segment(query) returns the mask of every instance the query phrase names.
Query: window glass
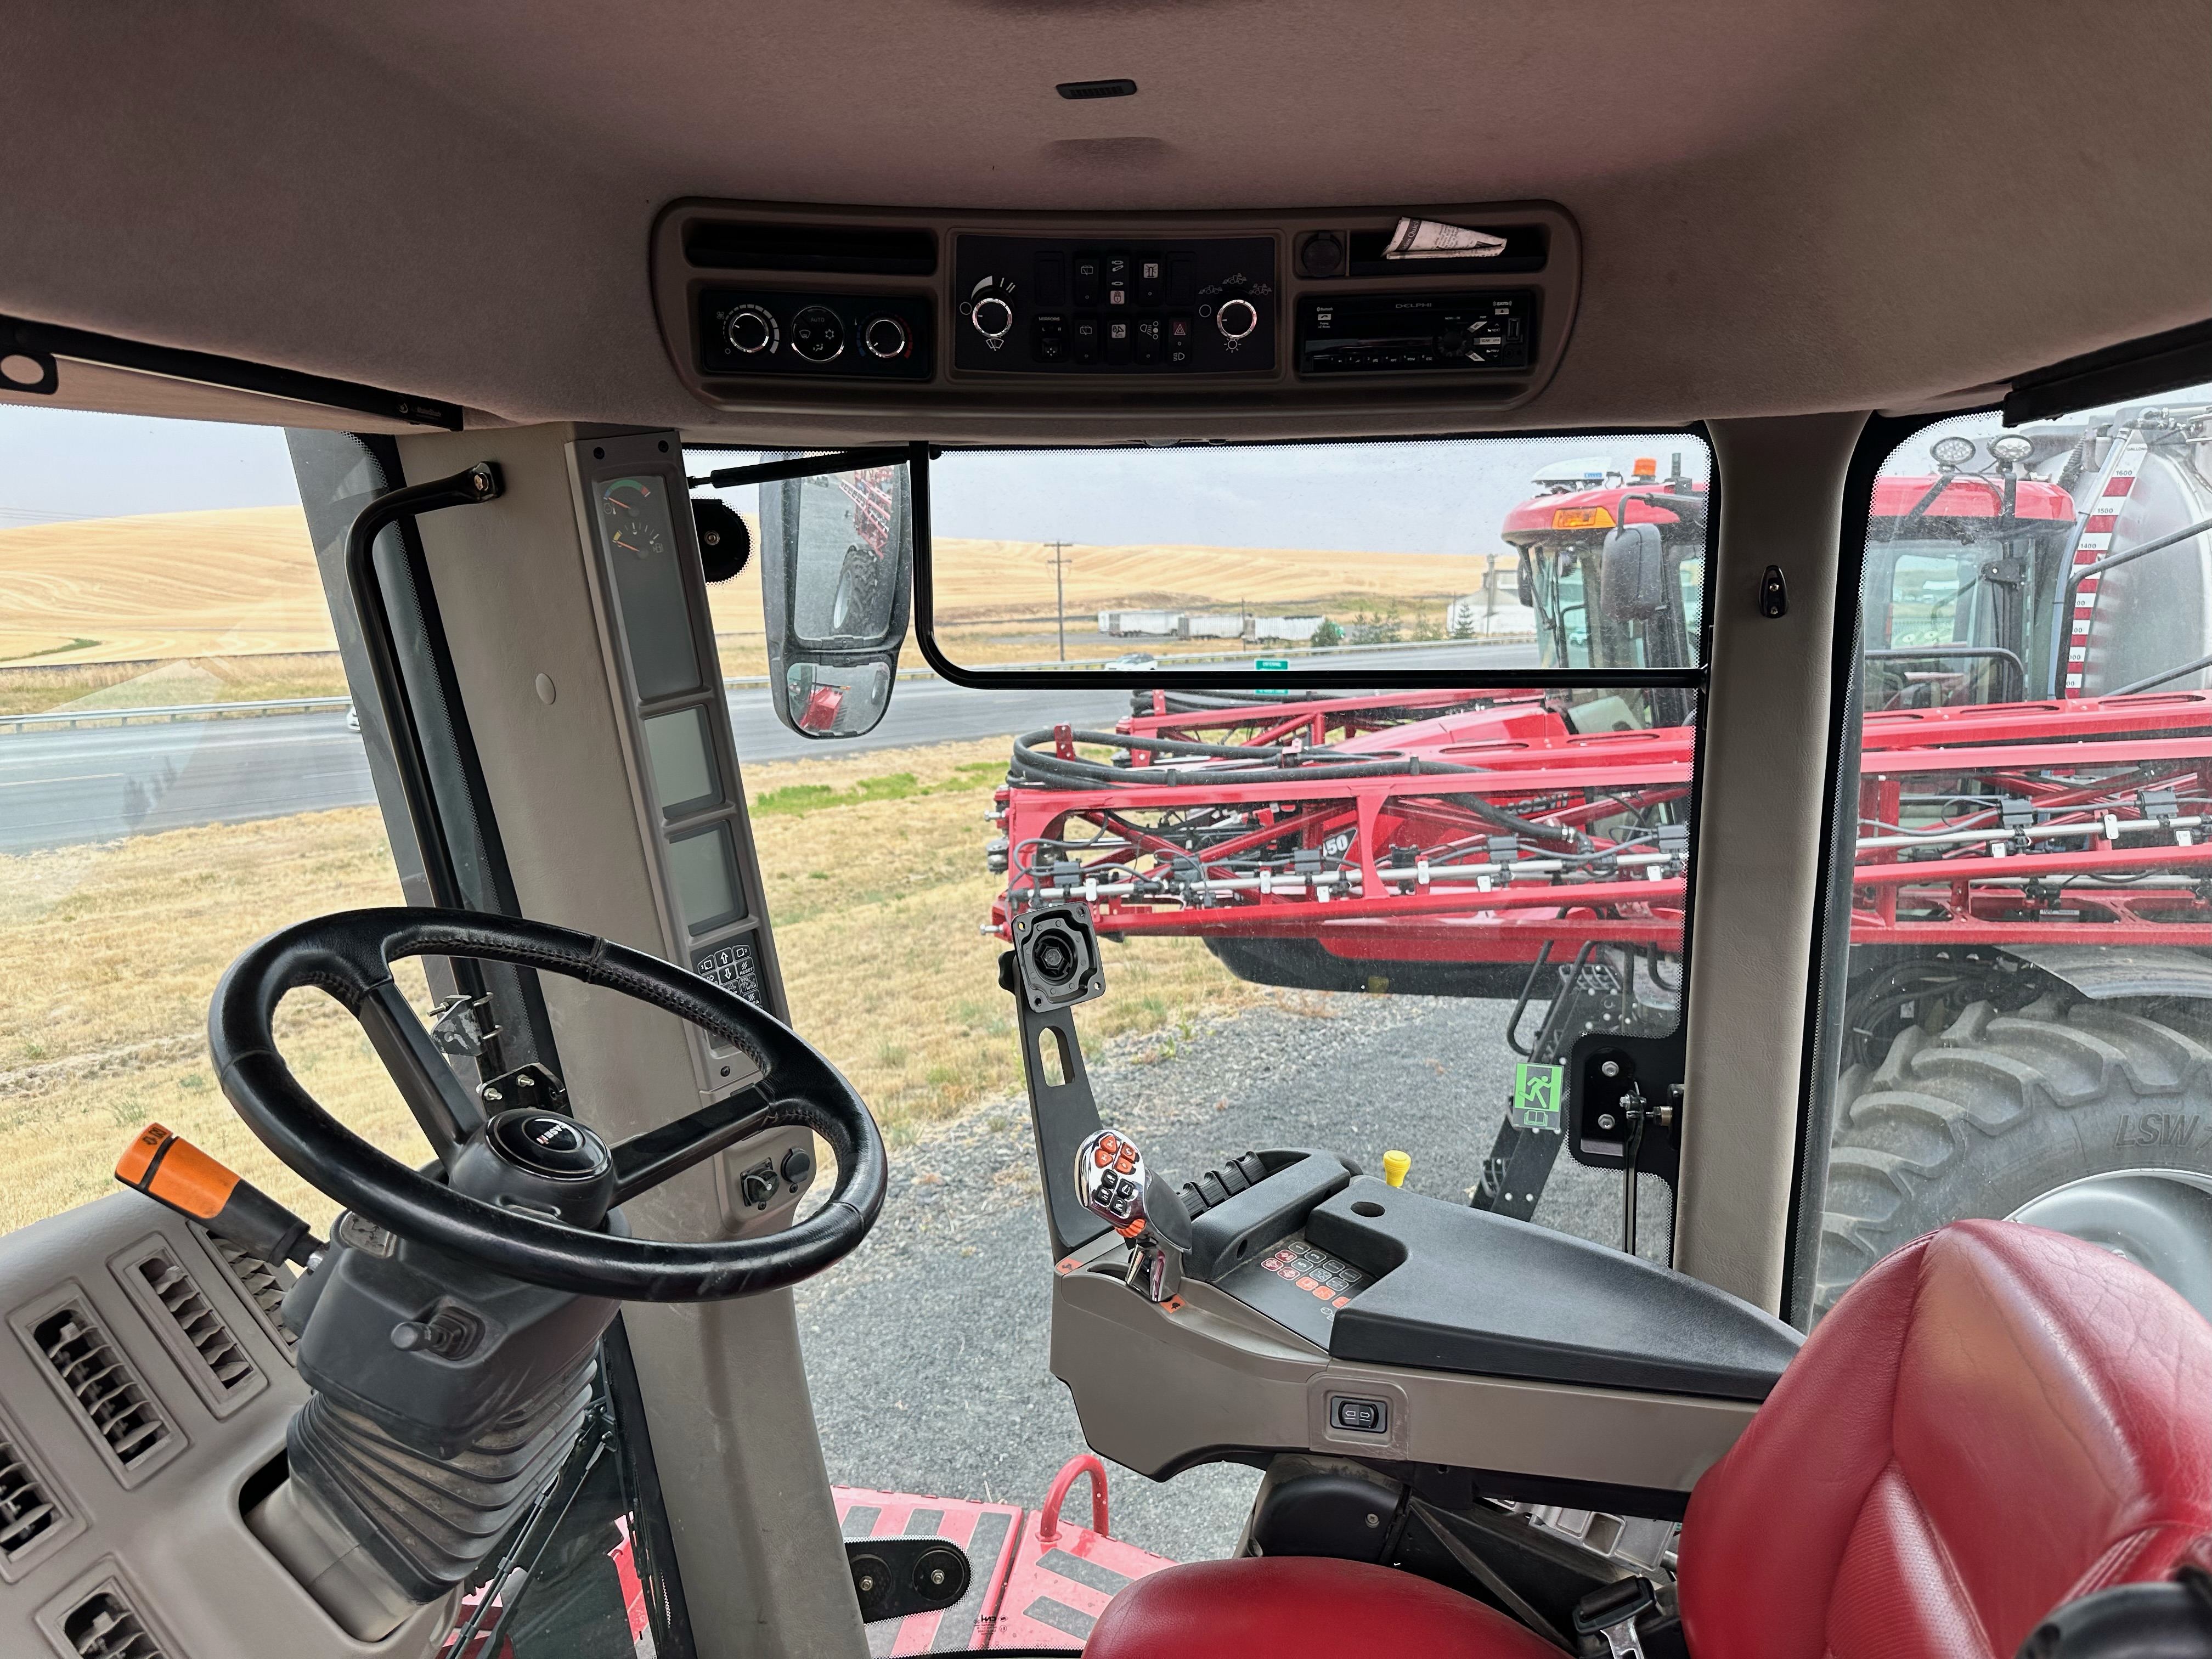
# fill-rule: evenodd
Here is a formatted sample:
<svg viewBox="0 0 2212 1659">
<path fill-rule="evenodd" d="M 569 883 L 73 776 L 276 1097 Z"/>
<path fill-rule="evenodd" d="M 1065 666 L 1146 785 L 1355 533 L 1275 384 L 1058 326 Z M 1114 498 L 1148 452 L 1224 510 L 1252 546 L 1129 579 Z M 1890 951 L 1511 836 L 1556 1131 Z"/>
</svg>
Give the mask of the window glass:
<svg viewBox="0 0 2212 1659">
<path fill-rule="evenodd" d="M 1710 465 L 1703 443 L 1682 434 L 1010 451 L 947 450 L 930 466 L 928 508 L 936 642 L 955 663 L 980 669 L 1152 655 L 1170 667 L 1264 657 L 1295 664 L 1316 650 L 1426 647 L 1418 666 L 1485 665 L 1487 646 L 1536 634 L 1548 665 L 1680 669 L 1698 663 L 1698 633 L 1661 591 L 1685 560 L 1702 558 Z"/>
<path fill-rule="evenodd" d="M 337 908 L 403 902 L 282 432 L 20 407 L 0 413 L 0 1231 L 112 1193 L 114 1160 L 134 1131 L 155 1120 L 197 1143 L 325 1230 L 334 1206 L 275 1161 L 234 1115 L 216 1084 L 206 1057 L 207 1008 L 219 974 L 240 950 L 275 928 Z M 279 1011 L 279 1042 L 306 1088 L 357 1132 L 413 1163 L 428 1151 L 351 1018 L 320 993 L 295 993 Z M 430 1000 L 420 969 L 409 963 L 398 976 L 418 1009 Z"/>
<path fill-rule="evenodd" d="M 2212 1310 L 2212 386 L 2007 430 L 1995 416 L 1964 416 L 1921 431 L 1887 459 L 1874 488 L 1861 605 L 1865 652 L 1856 853 L 1844 1012 L 1814 1300 L 1816 1316 L 1883 1254 L 1949 1219 L 2010 1216 L 2085 1237 L 2157 1270 Z"/>
<path fill-rule="evenodd" d="M 1013 1000 L 998 978 L 1013 920 L 1074 896 L 1097 918 L 1105 994 L 1073 1011 L 1082 1061 L 1102 1115 L 1177 1185 L 1252 1150 L 1329 1148 L 1380 1174 L 1388 1152 L 1410 1155 L 1409 1189 L 1620 1244 L 1624 1177 L 1559 1154 L 1558 1067 L 1593 1032 L 1664 1039 L 1679 1029 L 1697 696 L 1681 685 L 1261 694 L 1202 684 L 1133 692 L 1091 685 L 1083 668 L 1278 658 L 1327 666 L 1636 669 L 1700 661 L 1708 453 L 1691 438 L 1415 445 L 1458 480 L 1448 514 L 1426 472 L 1359 471 L 1350 459 L 1393 454 L 1388 445 L 1171 452 L 1156 473 L 1123 451 L 947 453 L 929 475 L 938 572 L 974 558 L 939 627 L 963 661 L 1070 666 L 1064 685 L 971 690 L 926 678 L 900 680 L 881 724 L 858 740 L 817 744 L 776 726 L 756 664 L 758 590 L 713 592 L 752 823 L 794 1027 L 825 1051 L 875 1109 L 893 1149 L 893 1194 L 869 1249 L 796 1292 L 813 1395 L 832 1479 L 848 1487 L 1035 1504 L 1084 1440 L 1066 1389 L 1048 1372 L 1050 1255 Z M 1259 1477 L 1241 1465 L 1205 1465 L 1162 1487 L 1113 1472 L 1114 1534 L 1180 1559 L 1230 1553 Z M 1607 532 L 1679 486 L 1681 511 L 1597 627 Z M 1638 1249 L 1663 1262 L 1672 1249 L 1669 1188 L 1648 1175 L 1638 1183 Z M 1419 554 L 1359 555 L 1403 544 L 1416 504 L 1450 536 Z M 1335 632 L 1286 641 L 1261 632 L 1279 615 L 1329 622 Z M 1149 478 L 1134 503 L 1091 486 L 1097 477 Z M 1300 476 L 1319 459 L 1335 469 L 1325 491 Z M 1282 501 L 1253 489 L 1259 458 Z"/>
</svg>

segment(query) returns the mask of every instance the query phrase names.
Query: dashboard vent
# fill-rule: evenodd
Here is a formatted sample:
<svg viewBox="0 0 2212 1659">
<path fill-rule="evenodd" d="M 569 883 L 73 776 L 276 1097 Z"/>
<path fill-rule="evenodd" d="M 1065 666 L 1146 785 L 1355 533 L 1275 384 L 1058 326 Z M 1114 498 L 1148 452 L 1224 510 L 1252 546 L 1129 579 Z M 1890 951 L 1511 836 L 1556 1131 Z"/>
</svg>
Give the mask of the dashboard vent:
<svg viewBox="0 0 2212 1659">
<path fill-rule="evenodd" d="M 36 1321 L 31 1329 L 32 1340 L 92 1430 L 125 1473 L 149 1468 L 170 1447 L 175 1434 L 151 1396 L 116 1346 L 90 1315 L 84 1303 L 70 1301 Z"/>
<path fill-rule="evenodd" d="M 707 269 L 850 274 L 929 276 L 937 269 L 936 233 L 926 228 L 847 226 L 811 223 L 776 223 L 700 221 L 688 227 L 684 252 L 693 266 Z"/>
<path fill-rule="evenodd" d="M 147 1630 L 143 1620 L 112 1584 L 94 1593 L 67 1613 L 61 1623 L 64 1638 L 78 1659 L 166 1659 L 163 1650 Z"/>
<path fill-rule="evenodd" d="M 290 1286 L 289 1275 L 258 1255 L 216 1235 L 201 1231 L 198 1234 L 260 1318 L 269 1333 L 281 1346 L 286 1356 L 296 1364 L 297 1336 L 283 1321 L 281 1310 L 283 1297 Z"/>
<path fill-rule="evenodd" d="M 222 1400 L 241 1398 L 256 1389 L 261 1376 L 244 1349 L 185 1269 L 166 1249 L 159 1249 L 141 1258 L 131 1268 L 149 1290 L 155 1304 L 169 1316 Z"/>
<path fill-rule="evenodd" d="M 13 1561 L 25 1555 L 33 1545 L 61 1527 L 67 1517 L 27 1462 L 9 1440 L 0 1437 L 0 1557 Z"/>
</svg>

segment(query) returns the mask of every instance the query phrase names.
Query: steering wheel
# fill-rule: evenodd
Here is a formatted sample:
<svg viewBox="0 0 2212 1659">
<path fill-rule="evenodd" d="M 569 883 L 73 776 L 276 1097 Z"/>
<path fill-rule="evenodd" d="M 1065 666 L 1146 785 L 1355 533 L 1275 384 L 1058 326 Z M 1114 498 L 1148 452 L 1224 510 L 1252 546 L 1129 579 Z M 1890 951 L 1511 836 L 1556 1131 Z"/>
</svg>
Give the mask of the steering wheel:
<svg viewBox="0 0 2212 1659">
<path fill-rule="evenodd" d="M 383 908 L 337 913 L 281 929 L 247 949 L 224 972 L 210 1012 L 210 1051 L 224 1094 L 256 1134 L 284 1164 L 319 1190 L 405 1239 L 454 1253 L 530 1283 L 586 1296 L 658 1302 L 714 1301 L 787 1286 L 842 1259 L 871 1231 L 886 1193 L 883 1139 L 866 1104 L 828 1060 L 781 1023 L 731 992 L 659 959 L 599 938 L 532 921 L 431 908 Z M 752 1087 L 611 1146 L 574 1120 L 543 1110 L 487 1113 L 441 1056 L 393 980 L 390 963 L 420 955 L 495 961 L 561 975 L 661 1007 L 746 1051 L 763 1073 Z M 781 1125 L 810 1127 L 835 1151 L 838 1179 L 826 1203 L 797 1226 L 758 1238 L 690 1243 L 641 1240 L 604 1229 L 605 1212 L 746 1137 Z M 436 1173 L 418 1173 L 338 1124 L 301 1085 L 275 1048 L 271 1019 L 284 994 L 307 986 L 333 995 L 361 1024 L 439 1158 Z"/>
</svg>

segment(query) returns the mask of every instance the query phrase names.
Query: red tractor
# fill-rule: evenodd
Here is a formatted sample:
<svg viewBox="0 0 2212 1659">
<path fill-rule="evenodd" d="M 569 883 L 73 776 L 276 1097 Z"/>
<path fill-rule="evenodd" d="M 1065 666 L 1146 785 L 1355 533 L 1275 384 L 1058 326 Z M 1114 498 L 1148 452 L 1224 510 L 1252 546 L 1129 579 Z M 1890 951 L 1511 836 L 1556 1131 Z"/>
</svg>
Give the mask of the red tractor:
<svg viewBox="0 0 2212 1659">
<path fill-rule="evenodd" d="M 1875 482 L 1864 574 L 1863 719 L 1850 933 L 1817 1306 L 1823 1309 L 1880 1255 L 1948 1218 L 2028 1211 L 2045 1224 L 2212 1266 L 2203 1218 L 2212 1187 L 2212 410 L 2162 408 L 1994 436 L 1983 446 L 1955 434 L 1933 444 L 1934 472 Z M 1512 999 L 1506 1039 L 1534 1068 L 1559 1066 L 1585 1035 L 1660 1039 L 1679 1025 L 1697 694 L 1665 687 L 1567 694 L 1510 690 L 1268 698 L 1151 692 L 1111 733 L 1053 727 L 1018 740 L 990 858 L 1009 879 L 993 920 L 1002 933 L 1031 905 L 1081 899 L 1107 936 L 1196 935 L 1240 977 L 1283 986 Z M 1705 489 L 1643 459 L 1624 473 L 1547 483 L 1505 520 L 1544 666 L 1658 669 L 1694 663 L 1703 610 Z M 1516 1098 L 1473 1202 L 1524 1218 L 1532 1213 L 1562 1140 L 1558 1112 Z"/>
</svg>

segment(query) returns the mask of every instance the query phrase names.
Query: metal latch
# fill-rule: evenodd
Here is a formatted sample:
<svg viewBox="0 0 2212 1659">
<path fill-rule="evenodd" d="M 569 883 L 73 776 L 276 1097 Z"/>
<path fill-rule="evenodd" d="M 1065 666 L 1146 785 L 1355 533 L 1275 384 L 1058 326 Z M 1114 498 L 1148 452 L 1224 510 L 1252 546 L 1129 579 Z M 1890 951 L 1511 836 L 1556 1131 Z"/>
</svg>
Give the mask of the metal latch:
<svg viewBox="0 0 2212 1659">
<path fill-rule="evenodd" d="M 1629 1577 L 1587 1594 L 1575 1607 L 1571 1620 L 1577 1636 L 1599 1636 L 1605 1641 L 1609 1659 L 1647 1659 L 1635 1626 L 1637 1619 L 1658 1605 L 1653 1583 L 1642 1577 Z"/>
</svg>

